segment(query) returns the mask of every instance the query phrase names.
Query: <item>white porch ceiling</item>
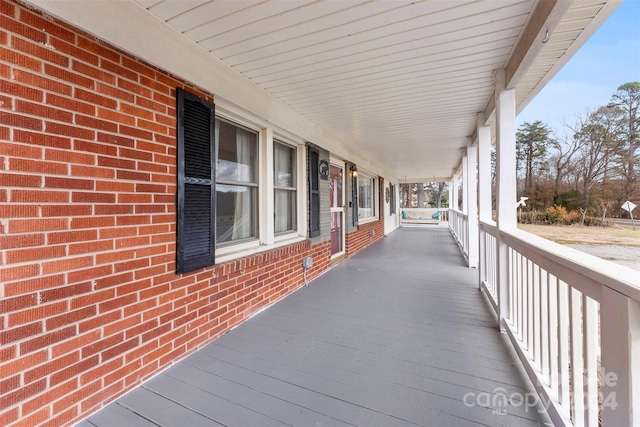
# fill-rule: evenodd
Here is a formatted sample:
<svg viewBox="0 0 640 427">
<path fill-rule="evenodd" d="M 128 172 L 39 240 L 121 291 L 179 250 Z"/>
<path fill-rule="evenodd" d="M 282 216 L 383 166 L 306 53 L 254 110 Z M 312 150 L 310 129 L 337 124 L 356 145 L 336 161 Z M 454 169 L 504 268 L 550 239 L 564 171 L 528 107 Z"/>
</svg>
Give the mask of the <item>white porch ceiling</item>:
<svg viewBox="0 0 640 427">
<path fill-rule="evenodd" d="M 474 133 L 478 113 L 484 111 L 487 120 L 493 109 L 494 69 L 511 69 L 507 84 L 517 90 L 517 107 L 519 112 L 615 8 L 604 0 L 540 0 L 485 0 L 438 0 L 434 1 L 386 0 L 379 1 L 349 0 L 314 1 L 310 0 L 134 0 L 175 32 L 176 37 L 186 37 L 239 73 L 276 97 L 366 158 L 390 171 L 401 181 L 451 176 L 460 162 L 461 152 Z"/>
</svg>

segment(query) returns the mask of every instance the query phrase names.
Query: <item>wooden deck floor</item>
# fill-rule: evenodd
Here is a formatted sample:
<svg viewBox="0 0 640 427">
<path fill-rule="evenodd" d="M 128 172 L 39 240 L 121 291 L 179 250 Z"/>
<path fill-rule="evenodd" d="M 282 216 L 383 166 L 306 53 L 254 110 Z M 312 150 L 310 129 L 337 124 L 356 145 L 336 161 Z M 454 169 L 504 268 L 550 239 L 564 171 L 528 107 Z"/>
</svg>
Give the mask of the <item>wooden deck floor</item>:
<svg viewBox="0 0 640 427">
<path fill-rule="evenodd" d="M 532 390 L 523 378 L 520 366 L 505 339 L 497 330 L 490 308 L 477 288 L 477 271 L 466 267 L 447 228 L 403 228 L 337 266 L 295 293 L 261 313 L 198 352 L 175 365 L 79 424 L 83 427 L 101 426 L 336 426 L 535 426 L 550 423 L 543 409 L 520 404 L 523 396 L 532 399 Z M 501 395 L 511 398 L 507 406 L 502 405 Z"/>
</svg>

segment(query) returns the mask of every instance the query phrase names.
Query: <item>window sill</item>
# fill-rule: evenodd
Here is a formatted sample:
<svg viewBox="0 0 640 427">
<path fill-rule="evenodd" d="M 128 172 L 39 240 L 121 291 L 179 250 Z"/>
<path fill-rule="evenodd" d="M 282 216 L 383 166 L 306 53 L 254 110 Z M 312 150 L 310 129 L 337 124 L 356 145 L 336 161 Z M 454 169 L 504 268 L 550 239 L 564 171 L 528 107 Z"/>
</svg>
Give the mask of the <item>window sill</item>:
<svg viewBox="0 0 640 427">
<path fill-rule="evenodd" d="M 286 232 L 281 234 L 277 234 L 274 238 L 274 240 L 275 244 L 279 244 L 281 242 L 287 242 L 293 240 L 294 240 L 300 237 L 297 231 L 293 231 L 289 232 Z"/>
<path fill-rule="evenodd" d="M 374 218 L 376 217 L 372 218 L 367 218 L 359 219 L 358 224 L 359 225 L 363 225 L 374 222 L 378 221 L 378 218 Z"/>
<path fill-rule="evenodd" d="M 269 245 L 261 245 L 257 242 L 250 248 L 245 247 L 236 249 L 235 251 L 225 251 L 225 253 L 218 255 L 220 250 L 216 256 L 215 264 L 220 264 L 256 254 L 292 244 L 302 242 L 306 240 L 306 237 L 302 237 L 296 234 L 292 234 L 285 236 L 279 236 L 283 239 L 277 241 L 273 244 Z M 237 248 L 224 248 L 233 250 Z"/>
</svg>

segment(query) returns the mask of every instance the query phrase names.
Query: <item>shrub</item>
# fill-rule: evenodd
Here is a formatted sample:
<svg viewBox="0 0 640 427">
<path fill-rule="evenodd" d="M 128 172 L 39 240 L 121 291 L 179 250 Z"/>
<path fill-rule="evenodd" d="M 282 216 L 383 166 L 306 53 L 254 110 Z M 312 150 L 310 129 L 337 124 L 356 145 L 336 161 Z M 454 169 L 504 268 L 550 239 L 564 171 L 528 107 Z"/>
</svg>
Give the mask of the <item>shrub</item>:
<svg viewBox="0 0 640 427">
<path fill-rule="evenodd" d="M 604 224 L 601 217 L 587 216 L 586 215 L 584 222 L 584 226 L 588 226 L 609 227 L 614 226 L 616 222 L 607 220 L 605 220 Z"/>
<path fill-rule="evenodd" d="M 558 224 L 569 225 L 580 222 L 581 217 L 580 213 L 574 210 L 568 211 L 564 206 L 554 205 L 542 211 L 538 211 L 534 210 L 530 211 L 520 211 L 518 217 L 520 223 L 529 224 L 541 224 L 554 225 Z"/>
</svg>

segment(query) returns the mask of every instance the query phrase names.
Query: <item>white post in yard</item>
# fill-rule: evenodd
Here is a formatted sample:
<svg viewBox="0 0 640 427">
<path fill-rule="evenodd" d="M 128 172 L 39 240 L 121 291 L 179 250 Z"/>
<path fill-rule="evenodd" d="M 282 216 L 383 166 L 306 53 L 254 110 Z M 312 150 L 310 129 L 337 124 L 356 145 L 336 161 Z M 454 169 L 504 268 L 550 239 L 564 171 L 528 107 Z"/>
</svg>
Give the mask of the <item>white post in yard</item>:
<svg viewBox="0 0 640 427">
<path fill-rule="evenodd" d="M 468 222 L 468 260 L 470 268 L 477 268 L 479 256 L 479 235 L 478 212 L 478 190 L 477 167 L 477 146 L 472 145 L 472 141 L 467 144 L 467 166 L 464 172 L 466 177 L 467 195 L 465 201 L 467 208 Z"/>
<path fill-rule="evenodd" d="M 505 70 L 498 70 L 495 93 L 497 140 L 496 144 L 497 204 L 497 224 L 500 237 L 497 243 L 498 250 L 497 263 L 498 303 L 499 307 L 498 314 L 499 327 L 501 331 L 506 331 L 505 322 L 510 313 L 509 293 L 509 282 L 508 247 L 502 238 L 501 231 L 517 228 L 516 205 L 516 159 L 515 126 L 516 107 L 515 98 L 515 89 L 506 89 L 505 84 Z"/>
</svg>

